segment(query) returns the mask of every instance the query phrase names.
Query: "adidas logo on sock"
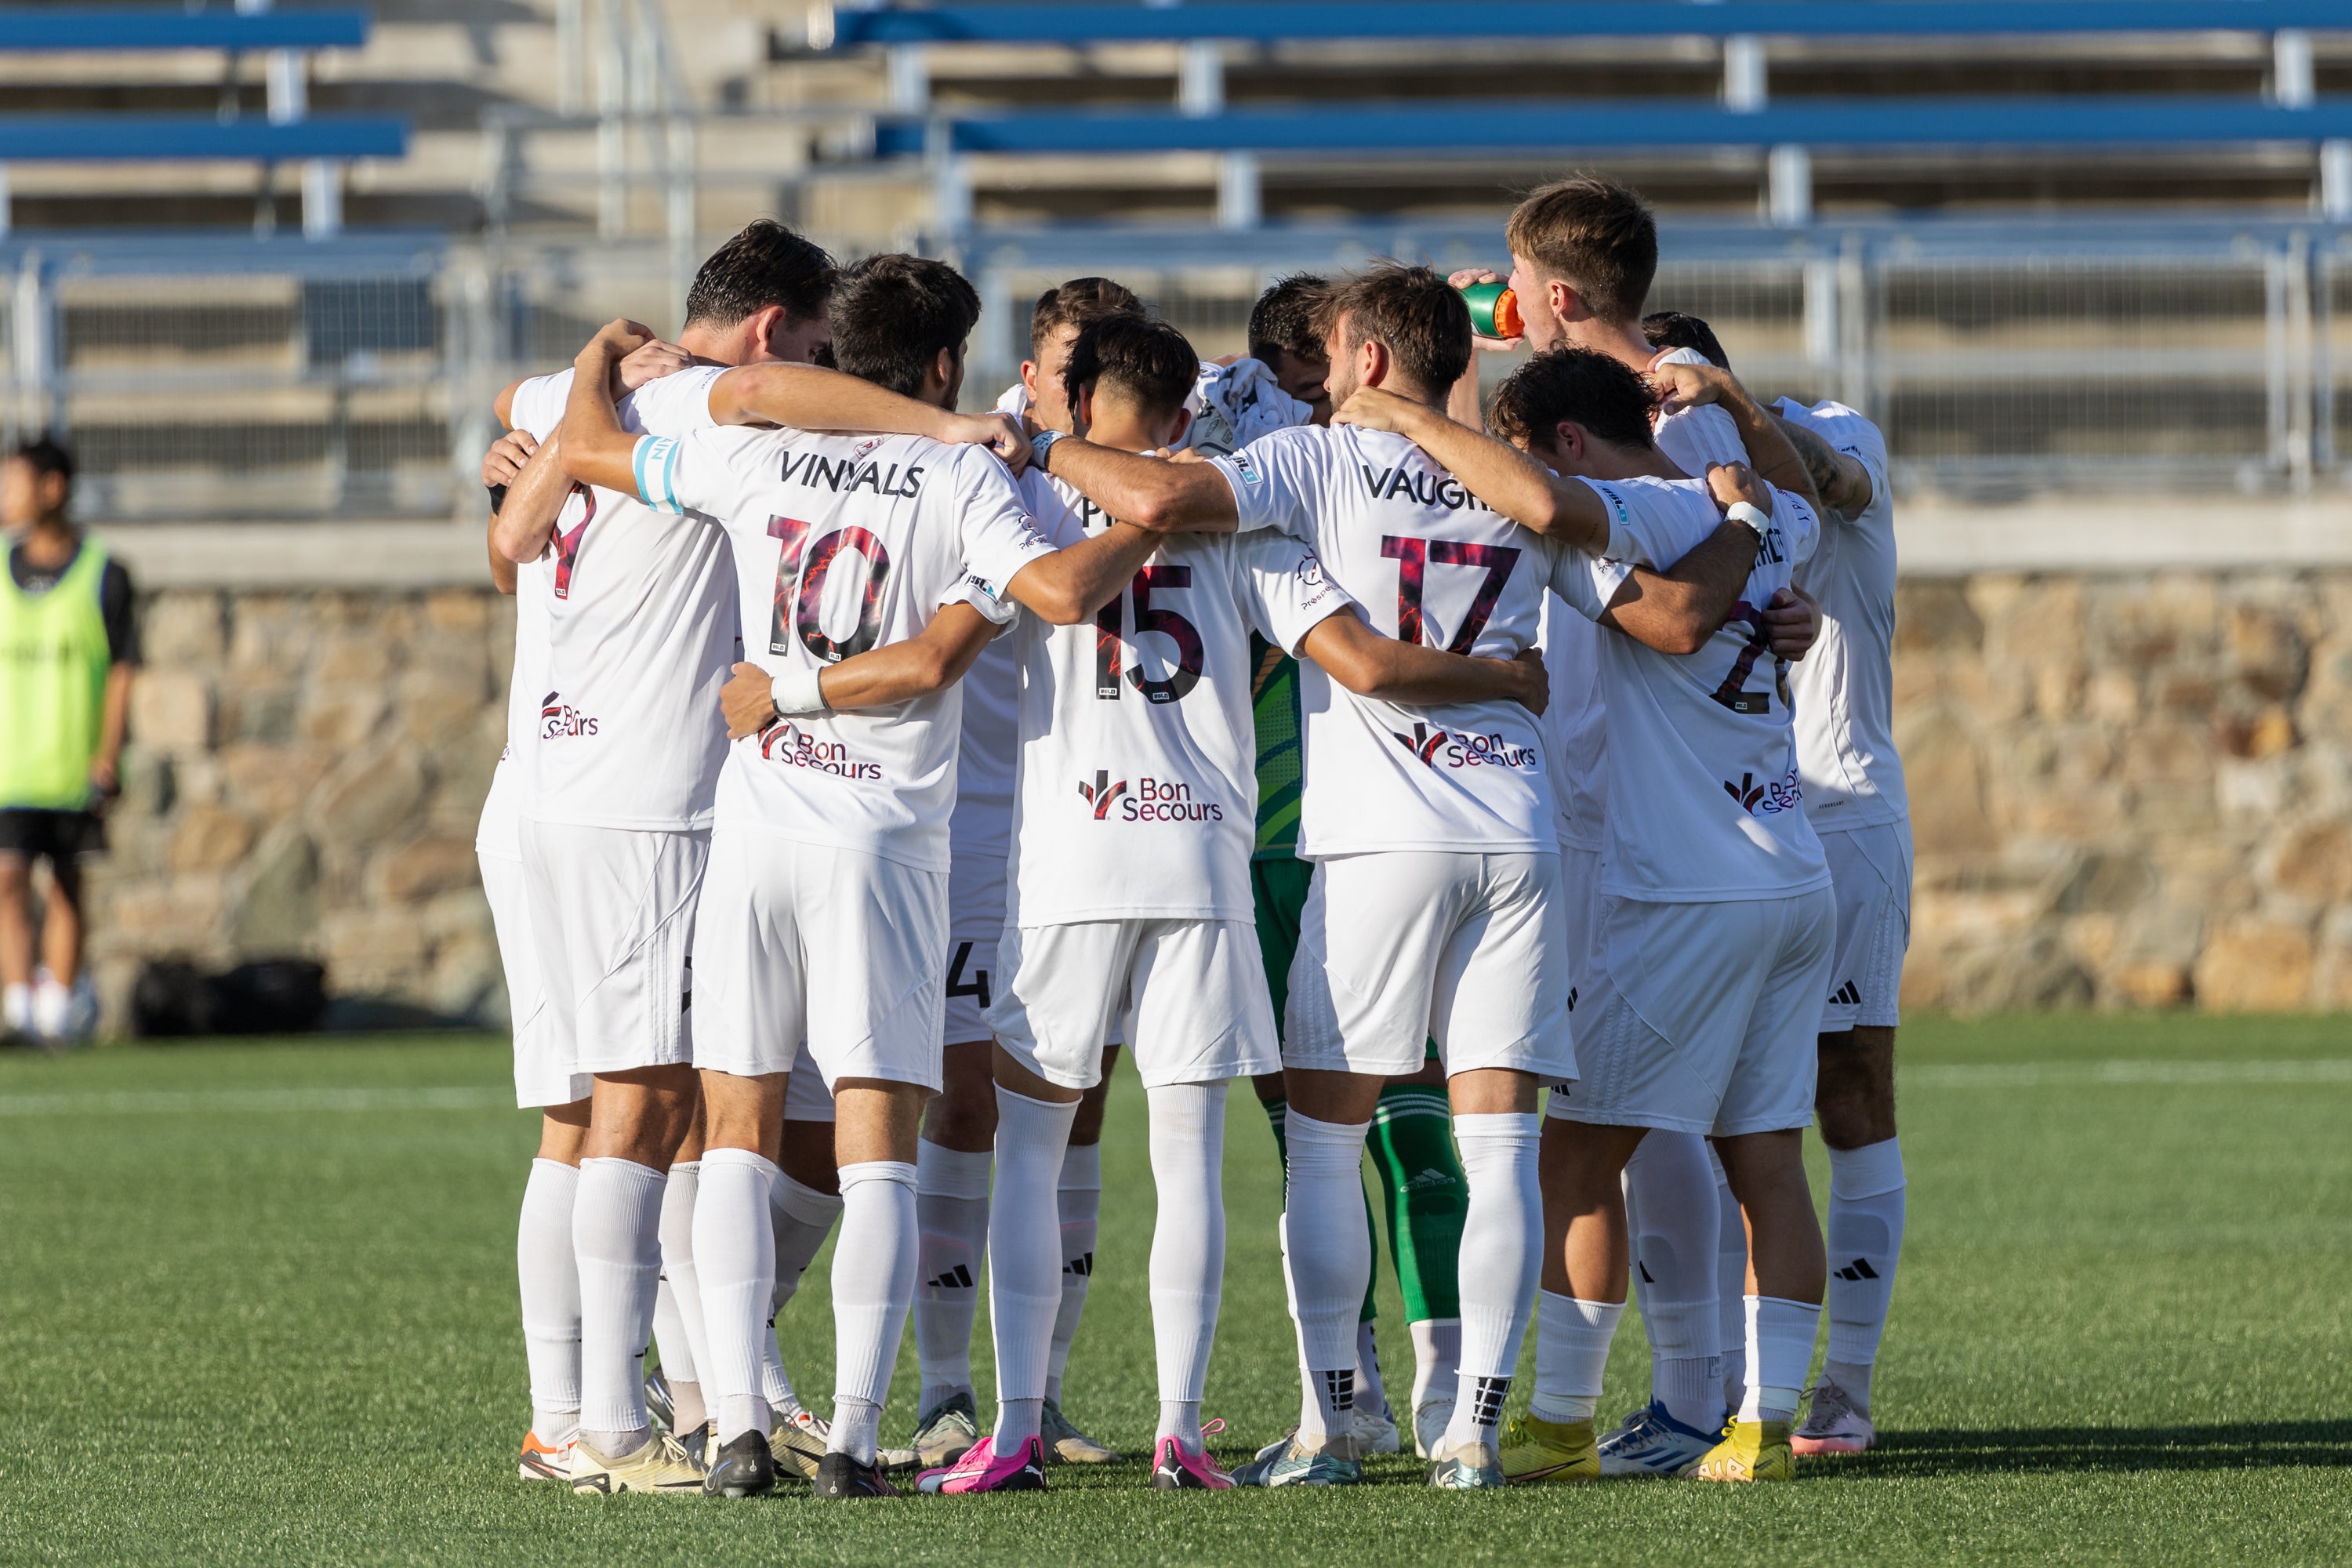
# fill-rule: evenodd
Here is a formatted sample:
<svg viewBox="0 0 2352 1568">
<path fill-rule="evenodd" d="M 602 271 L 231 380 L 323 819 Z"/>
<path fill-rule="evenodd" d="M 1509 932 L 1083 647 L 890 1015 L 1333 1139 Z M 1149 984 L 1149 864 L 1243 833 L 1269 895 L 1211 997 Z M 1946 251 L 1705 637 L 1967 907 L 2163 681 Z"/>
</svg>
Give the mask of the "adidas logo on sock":
<svg viewBox="0 0 2352 1568">
<path fill-rule="evenodd" d="M 1832 1004 L 1843 1005 L 1861 1005 L 1862 998 L 1856 984 L 1850 980 L 1842 984 L 1832 994 L 1831 1000 Z"/>
<path fill-rule="evenodd" d="M 927 1283 L 927 1288 L 940 1289 L 968 1289 L 975 1288 L 975 1279 L 966 1265 L 960 1263 Z"/>
<path fill-rule="evenodd" d="M 1431 1167 L 1420 1173 L 1404 1184 L 1402 1190 L 1409 1192 L 1420 1192 L 1434 1187 L 1445 1187 L 1456 1184 L 1456 1179 L 1451 1173 Z"/>
<path fill-rule="evenodd" d="M 1851 1282 L 1877 1279 L 1881 1278 L 1865 1258 L 1857 1258 L 1849 1265 L 1835 1271 L 1835 1278 Z"/>
<path fill-rule="evenodd" d="M 1091 1276 L 1095 1254 L 1089 1251 L 1080 1256 L 1067 1259 L 1063 1273 L 1083 1278 Z"/>
</svg>

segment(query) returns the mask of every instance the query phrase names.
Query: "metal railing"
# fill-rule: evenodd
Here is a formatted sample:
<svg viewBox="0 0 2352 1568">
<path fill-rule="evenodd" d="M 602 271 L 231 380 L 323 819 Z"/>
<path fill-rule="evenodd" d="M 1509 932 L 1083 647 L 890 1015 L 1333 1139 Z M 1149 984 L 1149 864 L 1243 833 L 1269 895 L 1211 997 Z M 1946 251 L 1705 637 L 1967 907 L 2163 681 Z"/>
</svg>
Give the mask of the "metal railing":
<svg viewBox="0 0 2352 1568">
<path fill-rule="evenodd" d="M 1854 403 L 1887 428 L 1903 491 L 1990 502 L 2064 493 L 2341 495 L 2351 486 L 2352 231 L 2320 223 L 2252 223 L 2212 222 L 1922 223 L 1817 226 L 1794 232 L 1744 226 L 1669 226 L 1653 303 L 1706 316 L 1753 387 Z M 0 247 L 0 439 L 56 428 L 79 447 L 86 515 L 108 521 L 446 518 L 467 505 L 497 389 L 509 378 L 562 365 L 599 322 L 621 313 L 674 331 L 684 282 L 667 240 L 457 246 L 434 237 L 318 242 L 90 237 Z M 1381 254 L 1457 266 L 1502 260 L 1497 224 L 1265 229 L 1249 235 L 1143 229 L 980 231 L 940 247 L 971 274 L 986 301 L 967 380 L 970 402 L 982 404 L 1018 372 L 1029 304 L 1043 287 L 1084 271 L 1126 278 L 1212 355 L 1241 351 L 1249 303 L 1267 280 L 1291 270 L 1334 272 Z"/>
</svg>

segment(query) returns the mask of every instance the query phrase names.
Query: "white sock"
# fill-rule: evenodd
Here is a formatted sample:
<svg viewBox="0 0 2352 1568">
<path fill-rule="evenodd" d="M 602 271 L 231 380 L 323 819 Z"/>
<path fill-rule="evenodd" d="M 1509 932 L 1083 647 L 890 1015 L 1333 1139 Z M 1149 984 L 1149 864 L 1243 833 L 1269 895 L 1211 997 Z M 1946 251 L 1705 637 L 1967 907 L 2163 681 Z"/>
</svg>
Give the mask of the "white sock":
<svg viewBox="0 0 2352 1568">
<path fill-rule="evenodd" d="M 1462 1342 L 1456 1404 L 1445 1435 L 1451 1445 L 1494 1441 L 1525 1335 L 1543 1262 L 1542 1214 L 1537 1168 L 1541 1117 L 1531 1113 L 1455 1114 L 1453 1124 L 1469 1191 L 1459 1254 Z"/>
<path fill-rule="evenodd" d="M 782 1357 L 776 1327 L 778 1315 L 797 1292 L 804 1276 L 841 1214 L 844 1205 L 839 1195 L 817 1191 L 780 1172 L 772 1188 L 771 1221 L 775 1248 L 775 1289 L 762 1348 L 762 1383 L 765 1398 L 780 1420 L 803 1410 Z"/>
<path fill-rule="evenodd" d="M 44 977 L 37 981 L 33 990 L 30 1024 L 34 1033 L 45 1038 L 60 1038 L 66 1035 L 70 1021 L 72 995 L 69 988 L 53 978 Z"/>
<path fill-rule="evenodd" d="M 1905 1226 L 1906 1184 L 1898 1138 L 1851 1150 L 1830 1150 L 1831 1178 L 1827 1240 L 1829 1268 L 1826 1306 L 1830 1322 L 1824 1376 L 1848 1394 L 1863 1415 L 1869 1412 L 1871 1374 L 1887 1317 Z"/>
<path fill-rule="evenodd" d="M 659 1220 L 661 1279 L 674 1300 L 684 1342 L 682 1354 L 673 1356 L 670 1344 L 660 1342 L 661 1358 L 675 1395 L 679 1383 L 700 1384 L 707 1363 L 704 1310 L 695 1262 L 693 1218 L 698 1199 L 700 1163 L 681 1161 L 671 1165 Z M 701 1422 L 704 1402 L 698 1389 L 689 1391 L 694 1420 L 683 1407 L 677 1411 L 678 1431 L 688 1431 Z"/>
<path fill-rule="evenodd" d="M 1449 1397 L 1454 1396 L 1458 1371 L 1461 1342 L 1461 1325 L 1459 1318 L 1426 1320 L 1408 1325 L 1416 1360 L 1412 1407 L 1416 1413 L 1434 1391 Z"/>
<path fill-rule="evenodd" d="M 1294 1313 L 1308 1375 L 1300 1428 L 1304 1436 L 1347 1430 L 1353 1408 L 1357 1356 L 1355 1331 L 1372 1263 L 1369 1230 L 1364 1223 L 1361 1165 L 1369 1123 L 1333 1124 L 1305 1117 L 1294 1107 L 1286 1110 L 1287 1182 L 1284 1233 Z"/>
<path fill-rule="evenodd" d="M 665 1276 L 657 1284 L 653 1320 L 652 1337 L 671 1401 L 671 1419 L 675 1430 L 682 1433 L 693 1430 L 705 1418 L 706 1410 L 686 1330 L 670 1281 Z"/>
<path fill-rule="evenodd" d="M 9 983 L 0 992 L 0 1027 L 21 1033 L 32 1031 L 32 985 L 25 983 Z"/>
<path fill-rule="evenodd" d="M 831 1272 L 836 1341 L 835 1411 L 828 1448 L 865 1464 L 873 1463 L 881 1406 L 885 1405 L 914 1289 L 918 1247 L 915 1166 L 903 1162 L 867 1162 L 841 1165 L 842 1232 Z"/>
<path fill-rule="evenodd" d="M 1746 1382 L 1746 1320 L 1744 1301 L 1748 1274 L 1748 1249 L 1745 1218 L 1711 1144 L 1708 1155 L 1717 1178 L 1718 1225 L 1716 1274 L 1717 1288 L 1717 1341 L 1726 1408 L 1736 1410 L 1743 1399 Z"/>
<path fill-rule="evenodd" d="M 1000 1086 L 995 1090 L 998 1112 L 988 1244 L 992 1336 L 996 1359 L 999 1413 L 995 1432 L 997 1452 L 1003 1453 L 1038 1434 L 1055 1318 L 1060 1306 L 1062 1258 L 1057 1187 L 1078 1102 L 1047 1102 L 1014 1093 Z"/>
<path fill-rule="evenodd" d="M 553 1160 L 534 1159 L 522 1201 L 518 1233 L 518 1272 L 535 1434 L 546 1444 L 560 1446 L 578 1432 L 580 1406 L 581 1308 L 580 1278 L 572 1247 L 572 1216 L 580 1173 L 576 1168 Z"/>
<path fill-rule="evenodd" d="M 573 1245 L 580 1278 L 582 1317 L 582 1432 L 593 1448 L 609 1458 L 619 1458 L 641 1445 L 651 1427 L 643 1394 L 643 1363 L 661 1264 L 657 1232 L 666 1181 L 665 1173 L 618 1157 L 583 1160 L 573 1205 Z"/>
<path fill-rule="evenodd" d="M 1742 1421 L 1786 1421 L 1793 1419 L 1805 1384 L 1822 1312 L 1821 1306 L 1777 1298 L 1750 1295 L 1744 1299 L 1748 1374 L 1738 1413 Z"/>
<path fill-rule="evenodd" d="M 1387 1411 L 1389 1407 L 1380 1367 L 1375 1320 L 1362 1319 L 1360 1314 L 1356 1337 L 1356 1402 L 1359 1407 L 1374 1412 Z M 1371 1245 L 1377 1268 L 1378 1246 L 1376 1237 Z"/>
<path fill-rule="evenodd" d="M 1062 1251 L 1061 1293 L 1049 1355 L 1045 1397 L 1059 1404 L 1066 1364 L 1090 1286 L 1097 1236 L 1101 1183 L 1099 1143 L 1067 1147 L 1056 1190 Z"/>
<path fill-rule="evenodd" d="M 1624 1305 L 1591 1301 L 1539 1290 L 1537 1300 L 1538 1336 L 1536 1385 L 1529 1413 L 1538 1418 L 1554 1422 L 1589 1421 L 1594 1417 L 1612 1341 Z"/>
<path fill-rule="evenodd" d="M 919 1283 L 914 1314 L 921 1385 L 918 1409 L 926 1412 L 953 1394 L 973 1394 L 971 1352 L 989 1222 L 989 1198 L 993 1151 L 963 1152 L 925 1141 L 919 1143 Z"/>
<path fill-rule="evenodd" d="M 1719 1361 L 1720 1309 L 1716 1277 L 1720 1234 L 1718 1190 L 1706 1140 L 1696 1134 L 1653 1131 L 1644 1135 L 1627 1165 L 1624 1177 L 1629 1232 L 1639 1303 L 1653 1352 L 1652 1394 L 1676 1421 L 1703 1431 L 1718 1430 L 1726 1409 Z"/>
<path fill-rule="evenodd" d="M 1147 1087 L 1150 1157 L 1158 1205 L 1150 1268 L 1150 1284 L 1161 1417 L 1154 1443 L 1173 1436 L 1192 1453 L 1201 1447 L 1199 1412 L 1217 1322 L 1224 1263 L 1225 1222 L 1221 1188 L 1226 1083 Z"/>
<path fill-rule="evenodd" d="M 707 1149 L 702 1160 L 693 1226 L 695 1264 L 704 1309 L 706 1362 L 701 1366 L 704 1398 L 712 1405 L 717 1437 L 723 1443 L 751 1430 L 767 1436 L 772 1430 L 772 1416 L 762 1391 L 761 1340 L 774 1343 L 769 1325 L 776 1276 L 772 1207 L 772 1187 L 780 1173 L 776 1166 L 756 1152 L 730 1147 Z"/>
</svg>

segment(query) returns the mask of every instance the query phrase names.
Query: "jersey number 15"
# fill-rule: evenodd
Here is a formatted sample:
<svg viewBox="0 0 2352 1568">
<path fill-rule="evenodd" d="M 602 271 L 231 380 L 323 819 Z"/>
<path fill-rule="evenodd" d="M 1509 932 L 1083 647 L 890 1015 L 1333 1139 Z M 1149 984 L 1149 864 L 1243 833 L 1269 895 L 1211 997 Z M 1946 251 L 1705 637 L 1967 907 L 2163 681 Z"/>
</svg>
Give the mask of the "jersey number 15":
<svg viewBox="0 0 2352 1568">
<path fill-rule="evenodd" d="M 1179 701 L 1196 686 L 1203 668 L 1204 647 L 1196 626 L 1175 612 L 1151 605 L 1153 590 L 1189 588 L 1192 568 L 1181 565 L 1146 567 L 1137 574 L 1128 593 L 1114 595 L 1096 615 L 1097 698 L 1114 701 L 1121 697 L 1121 663 L 1125 600 L 1131 595 L 1134 605 L 1135 637 L 1152 631 L 1165 636 L 1173 643 L 1177 657 L 1167 679 L 1147 678 L 1139 663 L 1125 672 L 1126 679 L 1153 704 Z"/>
</svg>

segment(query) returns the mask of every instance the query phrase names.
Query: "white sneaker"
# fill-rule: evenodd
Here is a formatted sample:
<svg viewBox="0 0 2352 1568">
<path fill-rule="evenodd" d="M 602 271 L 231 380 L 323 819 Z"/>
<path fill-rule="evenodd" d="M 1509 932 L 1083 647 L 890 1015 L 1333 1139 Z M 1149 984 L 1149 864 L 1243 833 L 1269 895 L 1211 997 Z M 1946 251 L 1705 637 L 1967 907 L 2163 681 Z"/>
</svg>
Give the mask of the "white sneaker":
<svg viewBox="0 0 2352 1568">
<path fill-rule="evenodd" d="M 1385 1410 L 1375 1412 L 1359 1405 L 1353 1407 L 1354 1430 L 1359 1454 L 1393 1455 L 1402 1452 L 1401 1434 L 1391 1415 Z"/>
<path fill-rule="evenodd" d="M 71 1013 L 72 994 L 68 988 L 52 979 L 44 978 L 35 984 L 32 1001 L 32 1033 L 45 1044 L 60 1043 L 66 1038 Z"/>
<path fill-rule="evenodd" d="M 1455 1406 L 1455 1396 L 1451 1394 L 1431 1394 L 1415 1410 L 1412 1416 L 1417 1458 L 1430 1459 L 1443 1439 Z"/>
<path fill-rule="evenodd" d="M 1811 1409 L 1805 1421 L 1791 1436 L 1791 1453 L 1806 1458 L 1866 1453 L 1875 1444 L 1875 1426 L 1867 1415 L 1855 1408 L 1850 1394 L 1825 1376 L 1813 1393 Z"/>
<path fill-rule="evenodd" d="M 7 984 L 0 993 L 0 1035 L 29 1035 L 32 1031 L 32 985 L 23 983 Z"/>
</svg>

